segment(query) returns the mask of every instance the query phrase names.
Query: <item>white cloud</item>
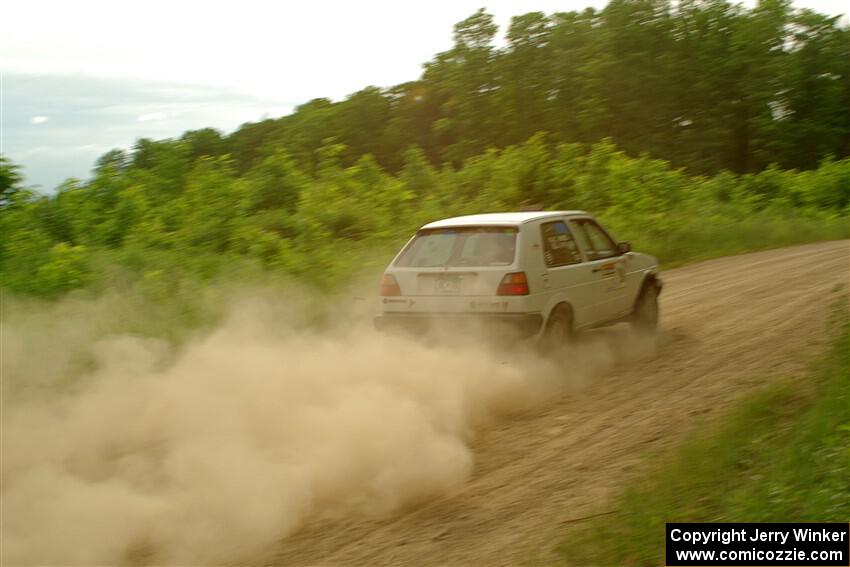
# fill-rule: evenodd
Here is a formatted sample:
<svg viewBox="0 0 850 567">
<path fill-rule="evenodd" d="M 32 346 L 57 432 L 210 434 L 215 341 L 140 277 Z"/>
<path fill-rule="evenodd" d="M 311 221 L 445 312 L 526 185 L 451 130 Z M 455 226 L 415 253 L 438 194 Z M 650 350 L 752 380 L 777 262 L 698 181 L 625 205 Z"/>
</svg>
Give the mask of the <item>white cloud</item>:
<svg viewBox="0 0 850 567">
<path fill-rule="evenodd" d="M 588 6 L 603 7 L 607 0 L 454 0 L 423 10 L 419 4 L 385 0 L 346 2 L 339 0 L 318 0 L 314 2 L 266 2 L 262 0 L 243 0 L 238 3 L 160 0 L 147 0 L 143 9 L 133 3 L 116 3 L 111 0 L 87 0 L 63 3 L 33 0 L 9 3 L 3 14 L 11 21 L 39 21 L 39 27 L 11 26 L 0 37 L 0 66 L 8 71 L 43 74 L 65 73 L 232 88 L 263 99 L 301 103 L 318 96 L 338 99 L 368 85 L 389 86 L 418 78 L 423 63 L 452 44 L 452 25 L 484 6 L 494 14 L 503 34 L 513 15 L 535 10 L 547 12 L 581 10 Z M 846 0 L 793 0 L 796 7 L 811 7 L 827 13 L 847 12 Z M 744 5 L 754 5 L 757 0 L 743 0 Z"/>
<path fill-rule="evenodd" d="M 152 113 L 148 113 L 140 115 L 137 119 L 139 122 L 156 121 L 165 119 L 167 115 L 162 112 L 154 112 Z"/>
<path fill-rule="evenodd" d="M 31 123 L 35 125 L 46 123 L 48 121 L 48 117 L 46 116 L 36 116 L 31 118 Z"/>
<path fill-rule="evenodd" d="M 80 3 L 57 3 L 34 0 L 12 3 L 9 19 L 41 21 L 36 29 L 8 29 L 0 37 L 0 66 L 19 73 L 67 73 L 226 87 L 266 99 L 299 103 L 321 96 L 339 99 L 368 85 L 389 86 L 418 78 L 423 64 L 437 52 L 452 47 L 452 25 L 486 4 L 504 27 L 512 15 L 530 10 L 582 9 L 589 4 L 603 6 L 606 0 L 529 0 L 520 7 L 510 0 L 458 0 L 440 5 L 440 9 L 426 10 L 394 0 L 373 0 L 365 3 L 334 1 L 268 3 L 261 0 L 247 0 L 237 3 L 159 0 L 149 0 L 142 9 L 132 3 L 117 3 L 107 0 L 85 0 Z M 39 16 L 47 10 L 52 16 L 44 22 Z M 158 30 L 155 37 L 150 37 L 150 30 Z"/>
<path fill-rule="evenodd" d="M 340 98 L 368 85 L 389 86 L 418 78 L 422 64 L 439 51 L 451 47 L 453 25 L 483 5 L 494 14 L 504 33 L 511 16 L 534 10 L 549 12 L 585 9 L 589 4 L 601 9 L 607 0 L 458 0 L 436 4 L 424 10 L 419 4 L 385 0 L 346 2 L 339 0 L 318 0 L 314 2 L 266 2 L 262 0 L 243 0 L 237 3 L 159 0 L 149 0 L 143 9 L 134 3 L 116 3 L 111 0 L 88 0 L 62 3 L 33 0 L 9 3 L 3 12 L 9 21 L 39 21 L 39 27 L 9 26 L 0 37 L 0 67 L 17 72 L 40 73 L 71 73 L 227 87 L 268 99 L 303 102 L 317 96 Z M 794 0 L 795 7 L 811 7 L 830 14 L 847 12 L 846 0 Z M 754 5 L 757 0 L 744 0 L 744 5 Z"/>
</svg>

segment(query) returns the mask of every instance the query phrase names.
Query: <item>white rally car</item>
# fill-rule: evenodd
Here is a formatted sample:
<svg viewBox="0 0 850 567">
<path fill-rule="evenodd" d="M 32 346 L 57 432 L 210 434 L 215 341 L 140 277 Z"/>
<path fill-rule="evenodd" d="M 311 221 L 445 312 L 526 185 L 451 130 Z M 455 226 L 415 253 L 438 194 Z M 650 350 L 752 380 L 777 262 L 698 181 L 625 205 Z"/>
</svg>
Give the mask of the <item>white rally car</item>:
<svg viewBox="0 0 850 567">
<path fill-rule="evenodd" d="M 522 338 L 532 337 L 544 344 L 555 345 L 567 340 L 577 330 L 626 321 L 643 330 L 654 331 L 658 321 L 658 296 L 662 287 L 656 258 L 632 251 L 628 242 L 618 242 L 589 214 L 583 211 L 552 211 L 484 214 L 458 217 L 432 222 L 419 229 L 387 267 L 380 288 L 380 312 L 374 320 L 378 329 L 401 327 L 422 331 L 437 322 L 459 323 L 476 321 L 488 328 L 510 327 Z"/>
</svg>

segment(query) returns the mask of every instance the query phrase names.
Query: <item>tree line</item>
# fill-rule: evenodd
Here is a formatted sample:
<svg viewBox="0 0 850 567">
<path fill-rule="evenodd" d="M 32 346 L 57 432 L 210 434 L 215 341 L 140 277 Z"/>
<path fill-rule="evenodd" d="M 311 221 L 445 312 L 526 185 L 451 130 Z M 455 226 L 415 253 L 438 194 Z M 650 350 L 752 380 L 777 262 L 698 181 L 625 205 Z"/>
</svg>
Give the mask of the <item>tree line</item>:
<svg viewBox="0 0 850 567">
<path fill-rule="evenodd" d="M 282 147 L 307 171 L 316 166 L 315 151 L 331 139 L 346 146 L 343 161 L 350 166 L 363 154 L 372 154 L 380 165 L 393 173 L 401 169 L 406 148 L 420 147 L 432 165 L 458 165 L 492 147 L 501 148 L 520 143 L 538 132 L 546 132 L 550 143 L 594 143 L 606 137 L 633 156 L 646 153 L 698 174 L 712 174 L 724 169 L 738 173 L 757 172 L 774 163 L 781 168 L 812 169 L 825 157 L 844 158 L 850 151 L 850 29 L 836 17 L 794 10 L 788 0 L 761 0 L 752 10 L 721 0 L 612 0 L 604 9 L 550 14 L 532 12 L 512 18 L 503 48 L 493 46 L 498 31 L 491 15 L 481 10 L 454 26 L 454 46 L 426 63 L 419 79 L 386 89 L 367 87 L 339 102 L 319 98 L 297 107 L 292 115 L 244 125 L 228 137 L 208 129 L 185 134 L 196 155 L 232 154 L 240 171 L 246 171 L 274 148 Z M 151 145 L 146 140 L 136 148 L 135 159 L 143 164 Z"/>
<path fill-rule="evenodd" d="M 188 281 L 202 282 L 218 276 L 247 282 L 272 272 L 328 290 L 347 283 L 363 270 L 378 270 L 418 226 L 435 219 L 462 214 L 543 206 L 552 209 L 587 209 L 601 216 L 616 235 L 657 256 L 668 265 L 685 260 L 806 241 L 850 237 L 850 160 L 824 160 L 816 170 L 798 171 L 770 167 L 758 173 L 737 175 L 725 171 L 713 176 L 693 176 L 663 160 L 629 156 L 606 139 L 596 144 L 547 144 L 542 133 L 521 144 L 487 151 L 464 162 L 463 168 L 434 168 L 421 148 L 408 149 L 398 174 L 389 173 L 368 153 L 351 165 L 344 165 L 345 145 L 323 145 L 316 153 L 314 170 L 305 172 L 285 150 L 276 150 L 243 172 L 231 156 L 192 158 L 190 146 L 180 141 L 163 142 L 169 149 L 145 166 L 102 163 L 88 182 L 69 180 L 52 196 L 37 195 L 21 186 L 10 161 L 0 165 L 1 177 L 19 184 L 5 191 L 0 211 L 0 277 L 3 287 L 19 293 L 51 296 L 88 285 L 100 290 L 139 283 L 166 297 Z"/>
</svg>

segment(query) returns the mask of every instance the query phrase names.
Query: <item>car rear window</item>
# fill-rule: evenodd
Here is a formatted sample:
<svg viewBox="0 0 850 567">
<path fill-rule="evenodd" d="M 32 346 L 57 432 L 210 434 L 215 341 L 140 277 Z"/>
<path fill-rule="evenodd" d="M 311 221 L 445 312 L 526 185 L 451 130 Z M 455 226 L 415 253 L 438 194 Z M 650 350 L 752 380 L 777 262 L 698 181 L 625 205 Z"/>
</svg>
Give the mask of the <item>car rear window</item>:
<svg viewBox="0 0 850 567">
<path fill-rule="evenodd" d="M 424 229 L 420 230 L 394 264 L 400 267 L 477 267 L 512 265 L 515 257 L 517 229 L 513 227 L 456 227 L 452 228 Z"/>
</svg>

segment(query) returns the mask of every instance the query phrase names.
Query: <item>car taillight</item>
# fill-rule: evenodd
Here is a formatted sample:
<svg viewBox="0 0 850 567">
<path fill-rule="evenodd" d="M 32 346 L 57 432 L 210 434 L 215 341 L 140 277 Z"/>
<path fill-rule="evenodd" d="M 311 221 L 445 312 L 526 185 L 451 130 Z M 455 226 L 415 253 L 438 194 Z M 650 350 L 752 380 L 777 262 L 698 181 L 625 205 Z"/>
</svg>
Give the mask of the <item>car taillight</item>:
<svg viewBox="0 0 850 567">
<path fill-rule="evenodd" d="M 524 272 L 507 273 L 501 281 L 497 290 L 497 295 L 503 296 L 529 295 L 529 289 L 528 282 Z"/>
<path fill-rule="evenodd" d="M 384 274 L 381 282 L 380 293 L 381 296 L 396 296 L 401 295 L 401 291 L 399 286 L 396 280 L 393 275 L 388 274 Z"/>
</svg>

